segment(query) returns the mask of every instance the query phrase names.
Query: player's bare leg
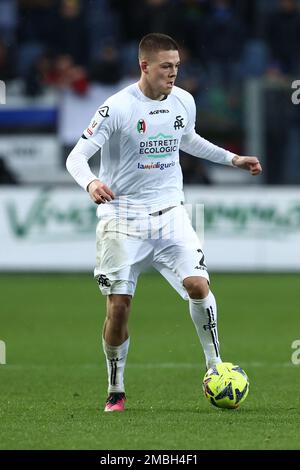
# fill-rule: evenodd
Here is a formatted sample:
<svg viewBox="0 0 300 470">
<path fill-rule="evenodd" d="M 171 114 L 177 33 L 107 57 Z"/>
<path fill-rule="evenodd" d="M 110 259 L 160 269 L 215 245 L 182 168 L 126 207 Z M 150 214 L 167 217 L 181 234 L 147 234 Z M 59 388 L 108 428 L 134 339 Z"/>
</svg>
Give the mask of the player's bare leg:
<svg viewBox="0 0 300 470">
<path fill-rule="evenodd" d="M 107 297 L 107 315 L 103 329 L 103 348 L 106 358 L 108 374 L 108 397 L 104 411 L 123 411 L 125 403 L 124 372 L 129 345 L 128 323 L 131 301 L 131 296 L 127 295 L 112 294 Z"/>
<path fill-rule="evenodd" d="M 189 301 L 190 313 L 198 334 L 200 341 L 202 345 L 206 360 L 206 367 L 208 368 L 212 367 L 216 364 L 222 362 L 220 357 L 218 336 L 217 327 L 217 310 L 215 298 L 209 287 L 207 280 L 203 277 L 194 276 L 186 278 L 183 282 L 183 284 L 189 295 L 190 299 Z"/>
<path fill-rule="evenodd" d="M 116 294 L 112 294 L 107 297 L 107 315 L 104 323 L 103 330 L 103 337 L 107 343 L 113 346 L 118 346 L 128 339 L 129 336 L 128 331 L 128 320 L 130 311 L 131 301 L 131 296 L 127 295 Z"/>
</svg>

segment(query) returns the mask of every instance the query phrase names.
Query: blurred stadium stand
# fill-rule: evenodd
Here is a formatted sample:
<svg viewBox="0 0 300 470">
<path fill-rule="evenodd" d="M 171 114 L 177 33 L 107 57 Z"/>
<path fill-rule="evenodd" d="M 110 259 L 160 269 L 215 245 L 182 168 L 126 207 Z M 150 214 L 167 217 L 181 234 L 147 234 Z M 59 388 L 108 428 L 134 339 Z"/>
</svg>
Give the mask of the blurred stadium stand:
<svg viewBox="0 0 300 470">
<path fill-rule="evenodd" d="M 94 263 L 94 234 L 96 219 L 94 204 L 82 192 L 65 169 L 65 159 L 96 110 L 108 96 L 139 78 L 137 48 L 140 37 L 150 32 L 160 32 L 172 35 L 180 43 L 182 64 L 176 83 L 191 92 L 197 103 L 197 129 L 202 136 L 238 154 L 259 156 L 264 166 L 263 176 L 252 178 L 245 172 L 213 164 L 185 155 L 181 159 L 184 175 L 186 202 L 194 207 L 198 204 L 205 204 L 205 249 L 211 270 L 300 271 L 299 245 L 300 239 L 299 209 L 300 157 L 300 106 L 292 103 L 292 82 L 300 78 L 300 9 L 298 0 L 105 0 L 0 0 L 0 80 L 6 84 L 6 104 L 0 104 L 0 235 L 5 247 L 0 256 L 0 270 L 75 271 L 92 271 Z M 98 151 L 90 162 L 96 173 L 101 157 Z"/>
<path fill-rule="evenodd" d="M 257 184 L 298 184 L 300 180 L 300 160 L 298 156 L 300 137 L 300 120 L 298 108 L 291 103 L 291 81 L 299 77 L 300 67 L 299 37 L 300 33 L 300 13 L 298 0 L 142 0 L 138 2 L 129 0 L 0 0 L 0 79 L 6 83 L 7 90 L 6 105 L 0 107 L 0 154 L 20 183 L 65 183 L 71 181 L 65 171 L 64 160 L 71 147 L 75 144 L 97 107 L 110 95 L 138 78 L 137 45 L 141 36 L 151 31 L 163 32 L 174 36 L 181 46 L 182 66 L 176 83 L 193 94 L 198 106 L 197 127 L 202 136 L 239 154 L 258 153 L 265 165 L 265 175 L 253 181 L 247 174 L 209 164 L 190 157 L 181 158 L 186 184 L 214 184 L 248 183 Z"/>
</svg>

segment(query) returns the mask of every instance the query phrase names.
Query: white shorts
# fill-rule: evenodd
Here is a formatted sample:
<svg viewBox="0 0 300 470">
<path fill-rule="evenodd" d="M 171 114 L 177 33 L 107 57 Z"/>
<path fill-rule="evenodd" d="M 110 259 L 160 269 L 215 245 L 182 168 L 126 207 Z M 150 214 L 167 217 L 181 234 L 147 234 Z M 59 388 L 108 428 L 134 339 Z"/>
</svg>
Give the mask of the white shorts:
<svg viewBox="0 0 300 470">
<path fill-rule="evenodd" d="M 163 275 L 172 286 L 184 299 L 188 300 L 188 295 L 183 285 L 183 281 L 188 277 L 195 276 L 203 277 L 209 281 L 207 269 L 200 241 L 193 228 L 185 208 L 181 205 L 163 211 L 154 215 L 148 215 L 140 219 L 125 219 L 108 216 L 101 218 L 97 226 L 97 256 L 94 274 L 98 282 L 100 290 L 104 295 L 121 294 L 134 295 L 138 277 L 141 272 L 153 267 Z"/>
</svg>

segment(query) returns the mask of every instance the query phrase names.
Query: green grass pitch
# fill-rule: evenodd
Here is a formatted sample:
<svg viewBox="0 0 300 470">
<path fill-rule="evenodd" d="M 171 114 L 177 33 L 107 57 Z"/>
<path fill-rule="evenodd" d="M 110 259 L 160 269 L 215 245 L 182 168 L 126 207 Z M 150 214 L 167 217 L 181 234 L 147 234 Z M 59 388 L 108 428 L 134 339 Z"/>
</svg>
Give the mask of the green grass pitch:
<svg viewBox="0 0 300 470">
<path fill-rule="evenodd" d="M 142 449 L 146 450 L 265 449 L 299 449 L 300 405 L 300 365 L 292 365 L 292 341 L 300 338 L 299 291 L 299 275 L 227 274 L 211 274 L 212 289 L 217 298 L 219 333 L 223 360 L 237 363 L 245 369 L 250 379 L 250 391 L 248 397 L 239 410 L 222 410 L 212 407 L 202 394 L 201 383 L 205 370 L 202 350 L 188 312 L 188 304 L 157 274 L 145 274 L 140 278 L 130 320 L 131 344 L 126 372 L 127 409 L 125 413 L 103 414 L 103 407 L 107 390 L 106 373 L 100 339 L 105 310 L 105 300 L 100 294 L 91 275 L 6 275 L 0 275 L 1 289 L 0 338 L 6 343 L 7 365 L 0 365 L 0 397 L 1 449 Z"/>
</svg>

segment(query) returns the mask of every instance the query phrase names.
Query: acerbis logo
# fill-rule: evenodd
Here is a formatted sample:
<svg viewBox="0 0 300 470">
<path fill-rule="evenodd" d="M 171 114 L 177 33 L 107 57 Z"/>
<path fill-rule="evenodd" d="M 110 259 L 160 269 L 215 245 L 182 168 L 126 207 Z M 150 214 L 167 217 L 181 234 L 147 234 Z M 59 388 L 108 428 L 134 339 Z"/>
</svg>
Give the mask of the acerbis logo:
<svg viewBox="0 0 300 470">
<path fill-rule="evenodd" d="M 184 128 L 183 119 L 185 118 L 183 118 L 179 115 L 180 116 L 176 116 L 176 119 L 174 123 L 174 129 L 177 130 L 181 128 Z"/>
<path fill-rule="evenodd" d="M 98 111 L 99 113 L 102 117 L 109 117 L 108 111 L 109 113 L 109 108 L 108 106 L 104 106 L 100 108 L 99 109 Z"/>
<path fill-rule="evenodd" d="M 150 111 L 149 114 L 152 115 L 153 115 L 161 113 L 169 113 L 170 111 L 166 109 L 161 109 L 159 110 Z"/>
</svg>

